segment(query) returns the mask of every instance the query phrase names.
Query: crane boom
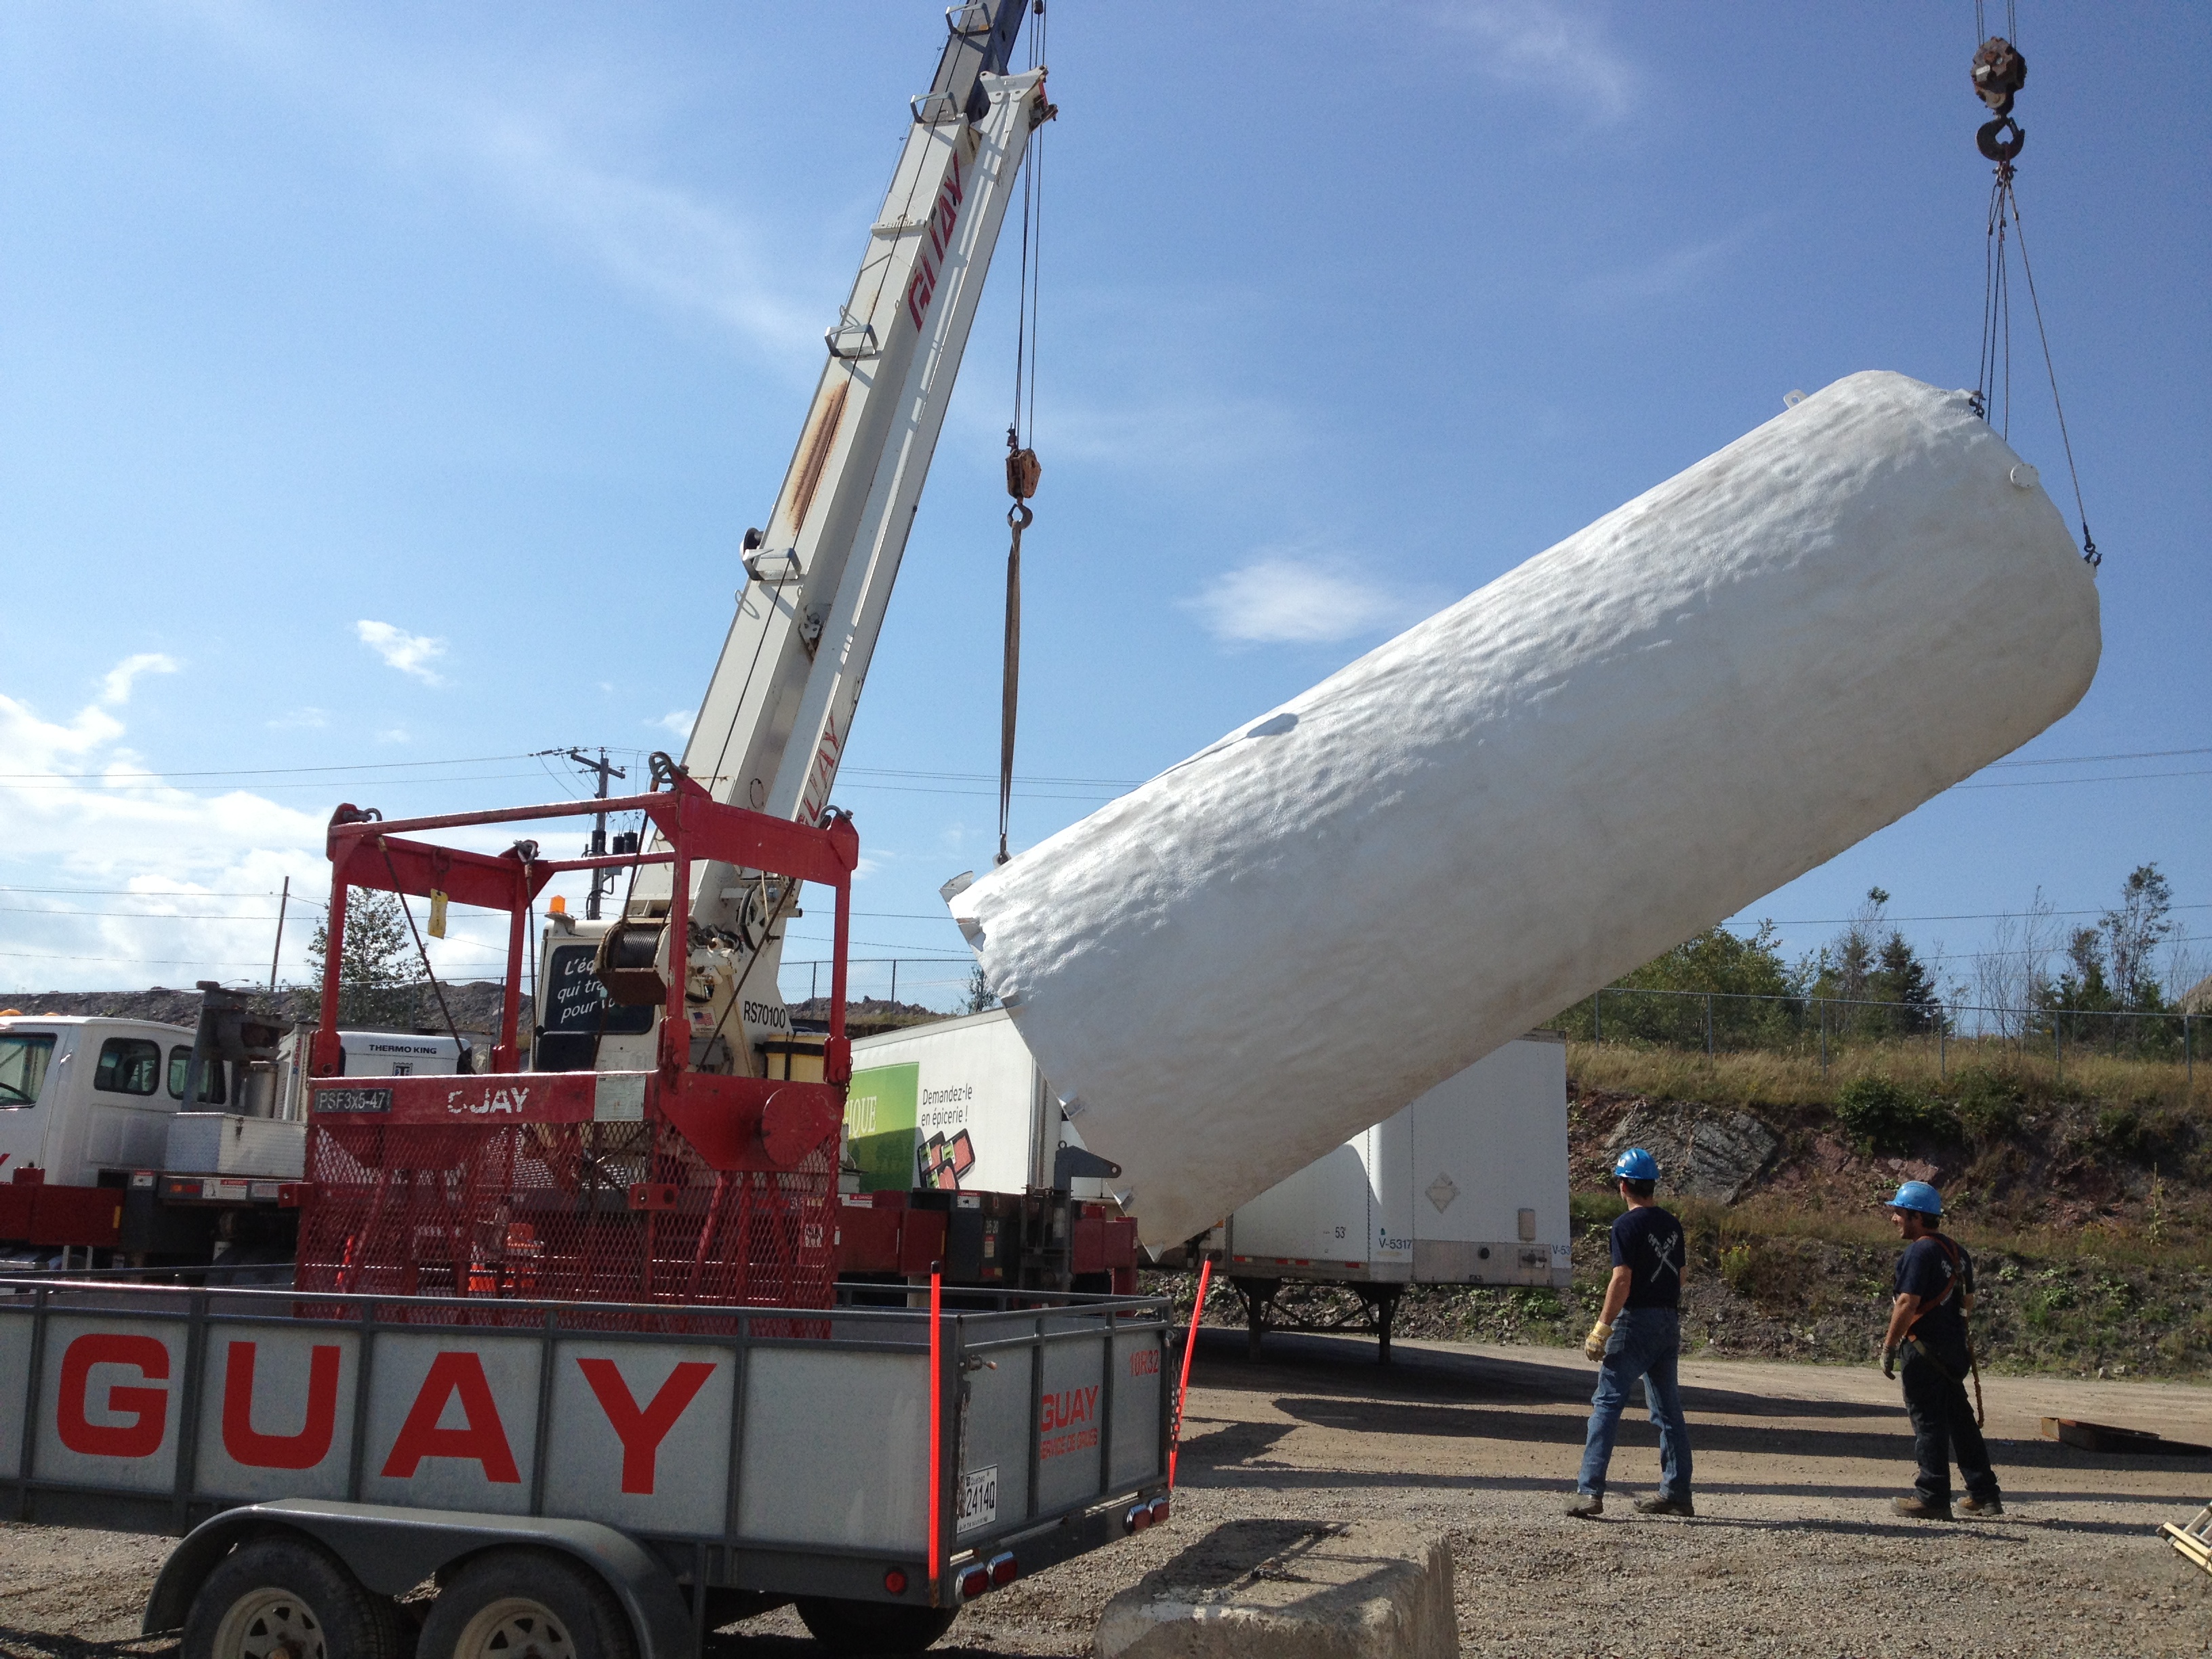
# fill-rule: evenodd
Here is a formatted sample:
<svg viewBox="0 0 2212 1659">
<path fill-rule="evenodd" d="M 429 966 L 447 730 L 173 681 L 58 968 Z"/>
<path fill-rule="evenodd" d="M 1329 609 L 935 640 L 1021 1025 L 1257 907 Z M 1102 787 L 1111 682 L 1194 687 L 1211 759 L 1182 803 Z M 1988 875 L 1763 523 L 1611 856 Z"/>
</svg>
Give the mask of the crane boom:
<svg viewBox="0 0 2212 1659">
<path fill-rule="evenodd" d="M 979 0 L 947 12 L 950 37 L 930 90 L 912 100 L 912 124 L 848 298 L 825 333 L 826 362 L 766 527 L 745 534 L 744 586 L 683 757 L 683 769 L 720 801 L 816 824 L 827 805 L 1005 216 L 1033 130 L 1054 112 L 1043 96 L 1044 70 L 1005 73 L 1028 0 Z M 776 981 L 781 951 L 778 890 L 752 872 L 708 863 L 693 866 L 692 921 L 738 960 L 729 978 L 744 989 L 740 1019 L 753 1042 L 790 1032 Z M 650 922 L 669 910 L 666 866 L 648 866 L 625 905 L 625 922 Z M 656 959 L 665 973 L 671 942 L 659 941 Z M 616 1042 L 599 1063 L 626 1063 Z"/>
</svg>

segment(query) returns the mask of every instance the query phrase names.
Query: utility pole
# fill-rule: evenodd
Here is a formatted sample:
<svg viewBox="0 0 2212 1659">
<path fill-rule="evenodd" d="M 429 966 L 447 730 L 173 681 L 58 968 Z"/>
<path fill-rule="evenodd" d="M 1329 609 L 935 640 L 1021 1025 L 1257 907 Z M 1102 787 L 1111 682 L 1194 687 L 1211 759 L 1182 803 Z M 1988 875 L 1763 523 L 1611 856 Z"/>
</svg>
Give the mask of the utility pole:
<svg viewBox="0 0 2212 1659">
<path fill-rule="evenodd" d="M 269 988 L 272 994 L 276 989 L 286 914 L 289 907 L 289 882 L 288 875 L 284 879 L 276 924 L 275 945 L 272 952 L 272 961 Z"/>
<path fill-rule="evenodd" d="M 597 779 L 595 798 L 603 800 L 609 797 L 611 778 L 626 778 L 626 769 L 609 764 L 606 749 L 601 747 L 595 760 L 579 750 L 570 749 L 565 754 L 580 769 L 594 772 Z M 591 885 L 586 902 L 586 920 L 600 920 L 603 892 L 611 891 L 615 878 L 612 870 L 595 869 L 591 872 Z M 604 857 L 607 853 L 606 814 L 601 811 L 594 817 L 594 829 L 586 851 L 588 857 Z"/>
</svg>

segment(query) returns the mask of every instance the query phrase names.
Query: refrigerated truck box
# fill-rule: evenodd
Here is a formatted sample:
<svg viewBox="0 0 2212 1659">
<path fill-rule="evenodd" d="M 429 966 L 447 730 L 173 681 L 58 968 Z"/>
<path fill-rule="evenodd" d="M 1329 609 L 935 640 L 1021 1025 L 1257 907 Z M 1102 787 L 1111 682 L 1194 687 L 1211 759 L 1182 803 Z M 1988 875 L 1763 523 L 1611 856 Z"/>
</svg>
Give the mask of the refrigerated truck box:
<svg viewBox="0 0 2212 1659">
<path fill-rule="evenodd" d="M 1083 1146 L 1006 1011 L 994 1010 L 855 1040 L 846 1117 L 850 1158 L 860 1166 L 861 1192 L 907 1191 L 918 1188 L 1010 1193 L 1050 1186 L 1058 1147 Z M 1095 1200 L 1109 1197 L 1108 1182 L 1079 1177 L 1069 1186 L 1073 1197 Z"/>
<path fill-rule="evenodd" d="M 1356 1284 L 1507 1285 L 1564 1288 L 1571 1282 L 1565 1045 L 1553 1033 L 1537 1032 L 1510 1042 L 1310 1166 L 1238 1208 L 1210 1239 L 1231 1277 Z"/>
</svg>

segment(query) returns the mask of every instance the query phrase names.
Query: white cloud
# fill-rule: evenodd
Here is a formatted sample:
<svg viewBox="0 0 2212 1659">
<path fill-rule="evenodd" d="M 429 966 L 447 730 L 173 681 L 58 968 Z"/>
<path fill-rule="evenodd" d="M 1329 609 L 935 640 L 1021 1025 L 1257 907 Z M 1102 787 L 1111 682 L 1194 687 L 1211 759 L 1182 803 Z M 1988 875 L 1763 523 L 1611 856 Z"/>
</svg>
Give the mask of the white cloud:
<svg viewBox="0 0 2212 1659">
<path fill-rule="evenodd" d="M 1577 106 L 1607 122 L 1624 119 L 1636 103 L 1638 76 L 1625 54 L 1614 46 L 1589 8 L 1553 0 L 1461 0 L 1432 9 L 1429 15 L 1438 27 L 1474 42 L 1481 71 L 1500 83 L 1530 88 Z"/>
<path fill-rule="evenodd" d="M 647 726 L 664 729 L 679 739 L 688 741 L 696 722 L 696 710 L 677 709 L 656 719 L 642 721 Z"/>
<path fill-rule="evenodd" d="M 163 786 L 123 742 L 126 729 L 112 710 L 127 702 L 137 677 L 174 670 L 168 659 L 143 654 L 125 659 L 104 678 L 97 697 L 65 720 L 46 720 L 30 704 L 0 694 L 0 819 L 8 823 L 4 880 L 23 887 L 104 890 L 82 897 L 71 893 L 25 894 L 0 945 L 0 981 L 20 988 L 191 982 L 196 977 L 264 978 L 274 932 L 275 893 L 288 875 L 298 893 L 312 894 L 327 880 L 322 815 L 289 809 L 240 790 L 206 795 Z M 297 906 L 288 932 L 287 963 L 295 963 L 313 921 Z M 176 895 L 220 894 L 198 902 Z"/>
<path fill-rule="evenodd" d="M 1601 304 L 1665 298 L 1686 292 L 1711 277 L 1751 243 L 1766 219 L 1762 216 L 1721 234 L 1678 246 L 1642 264 L 1587 278 L 1578 285 L 1577 291 L 1583 300 Z"/>
<path fill-rule="evenodd" d="M 1305 556 L 1267 552 L 1214 579 L 1202 592 L 1179 603 L 1196 613 L 1216 638 L 1232 644 L 1330 642 L 1407 626 L 1435 607 L 1418 594 L 1394 590 L 1349 572 L 1346 561 L 1324 562 Z"/>
<path fill-rule="evenodd" d="M 444 639 L 410 634 L 387 623 L 362 619 L 356 623 L 357 636 L 392 667 L 434 687 L 442 684 L 441 677 L 427 665 L 445 654 L 447 644 Z"/>
<path fill-rule="evenodd" d="M 120 707 L 129 701 L 134 682 L 139 675 L 151 673 L 168 674 L 178 672 L 179 664 L 163 653 L 137 653 L 125 659 L 104 676 L 99 703 L 109 707 Z"/>
<path fill-rule="evenodd" d="M 819 362 L 824 271 L 811 268 L 787 238 L 770 237 L 746 210 L 674 179 L 650 145 L 668 100 L 669 66 L 583 57 L 564 63 L 550 52 L 523 64 L 477 56 L 422 54 L 412 35 L 374 27 L 349 27 L 337 14 L 227 4 L 195 9 L 184 15 L 246 58 L 288 97 L 404 170 L 461 179 L 489 201 L 654 307 L 710 323 L 806 379 Z M 848 256 L 848 243 L 838 242 L 836 264 Z"/>
<path fill-rule="evenodd" d="M 379 731 L 375 735 L 375 741 L 380 744 L 400 744 L 410 741 L 410 734 L 405 727 L 393 726 Z"/>
<path fill-rule="evenodd" d="M 102 678 L 100 695 L 67 719 L 46 719 L 31 704 L 0 693 L 0 820 L 9 830 L 0 850 L 0 881 L 19 889 L 0 936 L 0 985 L 15 991 L 189 985 L 201 978 L 265 985 L 276 935 L 277 896 L 287 878 L 291 884 L 280 975 L 287 983 L 305 981 L 307 951 L 331 878 L 324 845 L 331 803 L 365 786 L 332 781 L 311 807 L 295 808 L 243 790 L 199 791 L 167 786 L 124 740 L 127 734 L 108 699 L 128 693 L 134 677 L 163 669 L 134 657 Z M 441 978 L 495 978 L 504 955 L 505 918 L 495 913 L 457 909 L 453 938 L 428 944 Z M 440 838 L 494 854 L 514 839 L 514 826 L 491 826 Z"/>
<path fill-rule="evenodd" d="M 798 351 L 817 356 L 821 306 L 776 290 L 763 269 L 760 252 L 771 242 L 738 216 L 684 188 L 594 162 L 574 152 L 552 122 L 512 109 L 457 122 L 456 136 L 471 163 L 509 201 L 546 225 L 619 283 L 669 309 L 707 319 L 723 329 L 779 354 Z"/>
<path fill-rule="evenodd" d="M 293 710 L 264 723 L 270 730 L 301 730 L 320 729 L 327 726 L 326 711 L 316 707 L 306 706 Z"/>
</svg>

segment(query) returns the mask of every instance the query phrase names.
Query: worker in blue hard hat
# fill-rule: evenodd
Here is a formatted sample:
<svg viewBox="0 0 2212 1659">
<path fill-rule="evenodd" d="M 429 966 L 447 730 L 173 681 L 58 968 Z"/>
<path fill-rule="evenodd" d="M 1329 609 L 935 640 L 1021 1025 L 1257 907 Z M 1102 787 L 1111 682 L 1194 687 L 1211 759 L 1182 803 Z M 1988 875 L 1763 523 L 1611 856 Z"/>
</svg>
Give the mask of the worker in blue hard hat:
<svg viewBox="0 0 2212 1659">
<path fill-rule="evenodd" d="M 1660 1166 L 1648 1150 L 1633 1147 L 1619 1157 L 1612 1170 L 1627 1209 L 1611 1228 L 1612 1273 L 1601 1315 L 1586 1340 L 1583 1352 L 1601 1367 L 1586 1432 L 1586 1449 L 1569 1516 L 1593 1519 L 1602 1514 L 1606 1476 L 1629 1388 L 1641 1377 L 1650 1419 L 1658 1427 L 1662 1462 L 1662 1490 L 1634 1504 L 1640 1514 L 1692 1516 L 1692 1453 L 1676 1377 L 1680 1349 L 1679 1305 L 1686 1261 L 1686 1239 L 1680 1222 L 1653 1200 Z"/>
<path fill-rule="evenodd" d="M 1917 1472 L 1915 1493 L 1893 1501 L 1897 1513 L 1915 1518 L 1950 1520 L 1954 1516 L 1950 1465 L 1955 1458 L 1967 1492 L 1959 1507 L 1972 1515 L 2002 1515 L 2001 1492 L 1965 1382 L 1975 1364 L 1966 1318 L 1974 1303 L 1973 1264 L 1966 1250 L 1940 1231 L 1943 1204 L 1936 1188 L 1925 1182 L 1906 1181 L 1887 1203 L 1889 1216 L 1906 1245 L 1895 1272 L 1895 1296 L 1881 1358 L 1885 1376 L 1899 1376 L 1914 1431 Z"/>
</svg>

